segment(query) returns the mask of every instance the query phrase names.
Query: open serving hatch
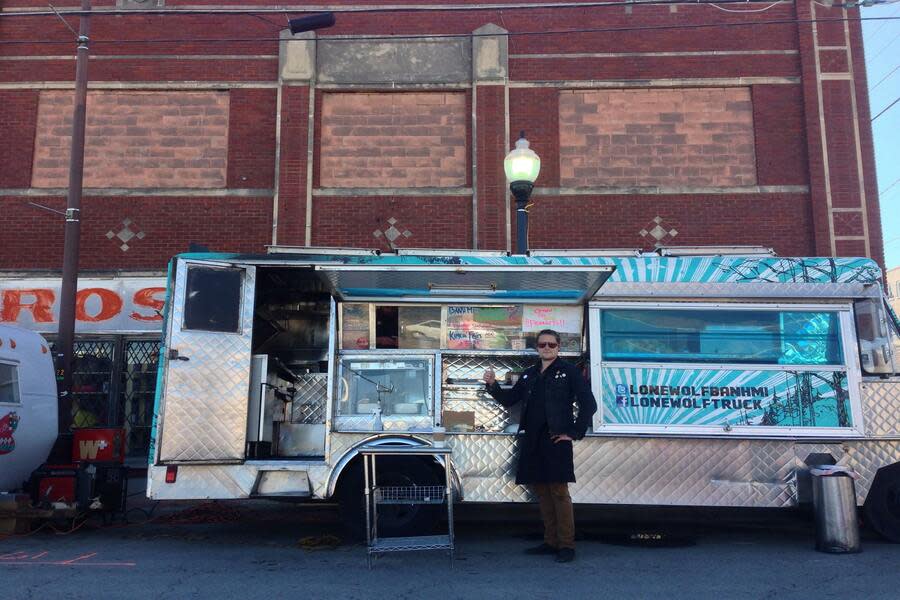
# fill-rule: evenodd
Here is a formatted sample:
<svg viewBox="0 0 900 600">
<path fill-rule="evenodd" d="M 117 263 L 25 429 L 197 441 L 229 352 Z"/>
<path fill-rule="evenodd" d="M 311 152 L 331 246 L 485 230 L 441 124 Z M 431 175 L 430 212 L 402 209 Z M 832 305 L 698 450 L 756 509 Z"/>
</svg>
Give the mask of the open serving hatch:
<svg viewBox="0 0 900 600">
<path fill-rule="evenodd" d="M 471 303 L 519 302 L 526 303 L 551 302 L 557 304 L 581 304 L 590 299 L 614 271 L 614 267 L 607 265 L 525 265 L 493 264 L 466 265 L 450 264 L 404 265 L 367 264 L 363 265 L 316 265 L 317 269 L 329 284 L 335 297 L 342 301 L 364 302 L 390 299 L 423 302 L 458 302 L 462 300 Z"/>
</svg>

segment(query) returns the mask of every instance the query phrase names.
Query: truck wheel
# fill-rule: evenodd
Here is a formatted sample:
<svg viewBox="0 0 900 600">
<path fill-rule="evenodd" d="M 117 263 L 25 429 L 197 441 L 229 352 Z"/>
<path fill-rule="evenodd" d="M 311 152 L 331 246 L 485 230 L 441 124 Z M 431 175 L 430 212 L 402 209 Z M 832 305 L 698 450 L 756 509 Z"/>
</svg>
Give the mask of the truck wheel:
<svg viewBox="0 0 900 600">
<path fill-rule="evenodd" d="M 864 506 L 866 521 L 875 531 L 888 540 L 900 544 L 900 462 L 886 467 L 879 469 L 867 496 Z"/>
<path fill-rule="evenodd" d="M 400 504 L 381 504 L 378 508 L 378 537 L 396 537 L 431 534 L 435 529 L 441 513 L 439 505 Z M 364 479 L 361 461 L 350 466 L 341 477 L 337 493 L 339 515 L 349 535 L 355 539 L 365 539 L 366 533 Z M 407 457 L 401 458 L 385 457 L 377 460 L 377 483 L 379 487 L 394 486 L 437 486 L 443 484 L 435 468 L 422 460 Z"/>
</svg>

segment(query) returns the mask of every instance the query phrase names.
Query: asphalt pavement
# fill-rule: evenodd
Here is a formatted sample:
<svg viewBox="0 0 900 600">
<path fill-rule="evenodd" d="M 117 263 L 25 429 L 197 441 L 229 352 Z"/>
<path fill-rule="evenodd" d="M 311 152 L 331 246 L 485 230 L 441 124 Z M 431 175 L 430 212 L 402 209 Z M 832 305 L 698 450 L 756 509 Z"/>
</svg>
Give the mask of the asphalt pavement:
<svg viewBox="0 0 900 600">
<path fill-rule="evenodd" d="M 522 549 L 540 542 L 536 510 L 530 506 L 464 506 L 458 511 L 456 559 L 452 567 L 444 552 L 397 553 L 378 557 L 370 571 L 366 566 L 366 546 L 345 538 L 333 507 L 256 501 L 232 503 L 134 503 L 127 522 L 91 519 L 69 534 L 64 522 L 28 535 L 0 538 L 0 578 L 10 599 L 100 598 L 138 600 L 148 598 L 338 598 L 345 600 L 376 598 L 458 598 L 467 600 L 493 598 L 737 598 L 895 599 L 900 597 L 900 547 L 865 534 L 862 554 L 830 555 L 814 551 L 814 531 L 809 516 L 801 512 L 617 509 L 576 506 L 579 536 L 576 562 L 557 565 L 552 557 L 523 555 Z"/>
</svg>

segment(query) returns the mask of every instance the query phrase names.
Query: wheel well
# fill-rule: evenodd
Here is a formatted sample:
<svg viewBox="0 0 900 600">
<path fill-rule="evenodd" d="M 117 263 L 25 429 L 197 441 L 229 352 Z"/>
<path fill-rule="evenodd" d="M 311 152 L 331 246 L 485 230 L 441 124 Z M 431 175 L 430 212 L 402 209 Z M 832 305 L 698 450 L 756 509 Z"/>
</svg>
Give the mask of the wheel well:
<svg viewBox="0 0 900 600">
<path fill-rule="evenodd" d="M 361 471 L 363 460 L 358 448 L 373 441 L 368 440 L 348 451 L 338 462 L 331 475 L 328 487 L 328 497 L 335 497 L 340 493 L 342 485 L 348 480 L 347 474 Z M 427 465 L 443 480 L 445 473 L 445 465 L 439 460 L 425 456 L 411 457 L 417 458 Z M 415 446 L 421 446 L 426 444 L 418 440 L 410 438 L 396 438 L 398 439 L 380 441 L 378 445 Z M 449 466 L 454 495 L 459 499 L 461 488 L 458 476 L 450 462 Z"/>
</svg>

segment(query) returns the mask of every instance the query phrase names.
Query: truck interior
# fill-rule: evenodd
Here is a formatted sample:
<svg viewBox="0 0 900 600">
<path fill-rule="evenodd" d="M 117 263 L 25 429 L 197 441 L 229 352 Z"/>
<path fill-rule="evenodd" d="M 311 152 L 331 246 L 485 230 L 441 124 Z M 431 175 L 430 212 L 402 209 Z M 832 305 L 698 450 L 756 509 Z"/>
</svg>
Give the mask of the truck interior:
<svg viewBox="0 0 900 600">
<path fill-rule="evenodd" d="M 250 414 L 248 420 L 248 458 L 318 458 L 324 455 L 325 413 L 328 378 L 328 359 L 332 296 L 320 276 L 311 268 L 272 268 L 257 269 L 251 353 L 253 357 L 250 393 Z"/>
</svg>

